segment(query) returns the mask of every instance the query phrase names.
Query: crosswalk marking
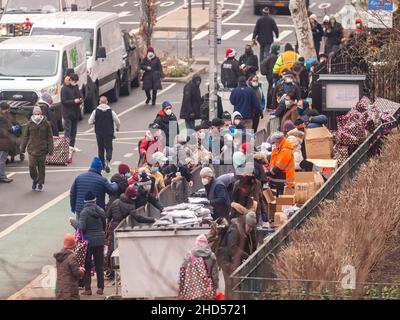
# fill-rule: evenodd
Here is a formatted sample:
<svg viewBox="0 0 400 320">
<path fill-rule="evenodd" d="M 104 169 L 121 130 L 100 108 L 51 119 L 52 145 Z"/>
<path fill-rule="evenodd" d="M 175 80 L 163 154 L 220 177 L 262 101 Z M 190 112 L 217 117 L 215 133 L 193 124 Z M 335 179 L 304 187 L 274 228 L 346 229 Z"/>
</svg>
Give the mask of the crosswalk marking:
<svg viewBox="0 0 400 320">
<path fill-rule="evenodd" d="M 282 31 L 277 39 L 274 40 L 276 41 L 281 41 L 292 33 L 294 32 L 291 30 L 285 30 L 283 31 Z"/>
<path fill-rule="evenodd" d="M 118 166 L 123 162 L 119 161 L 114 161 L 112 164 L 112 166 Z"/>
<path fill-rule="evenodd" d="M 124 155 L 125 158 L 129 158 L 133 156 L 135 154 L 132 153 L 128 153 Z"/>
<path fill-rule="evenodd" d="M 248 42 L 251 41 L 253 38 L 253 33 L 250 34 L 246 37 L 242 40 Z"/>
<path fill-rule="evenodd" d="M 227 40 L 235 35 L 241 31 L 239 30 L 230 30 L 221 37 L 222 40 Z"/>
<path fill-rule="evenodd" d="M 203 38 L 209 34 L 209 31 L 207 30 L 203 31 L 202 31 L 196 35 L 193 39 L 193 41 L 202 39 Z"/>
</svg>

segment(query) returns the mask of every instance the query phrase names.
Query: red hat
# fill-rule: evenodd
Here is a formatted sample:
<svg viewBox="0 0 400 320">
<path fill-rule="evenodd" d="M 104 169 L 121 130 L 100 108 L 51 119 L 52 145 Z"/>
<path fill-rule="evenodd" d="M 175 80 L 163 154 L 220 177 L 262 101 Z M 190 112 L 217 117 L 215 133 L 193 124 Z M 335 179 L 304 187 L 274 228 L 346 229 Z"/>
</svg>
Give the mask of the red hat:
<svg viewBox="0 0 400 320">
<path fill-rule="evenodd" d="M 125 174 L 130 172 L 130 167 L 128 165 L 124 164 L 120 164 L 118 168 L 119 175 L 120 174 Z"/>
<path fill-rule="evenodd" d="M 226 58 L 230 57 L 232 57 L 230 58 L 235 57 L 236 53 L 237 52 L 233 49 L 228 49 L 226 52 Z"/>
<path fill-rule="evenodd" d="M 147 50 L 147 52 L 153 52 L 154 54 L 154 50 L 153 47 L 148 47 Z"/>
<path fill-rule="evenodd" d="M 217 292 L 215 299 L 216 300 L 225 300 L 225 295 L 221 292 Z"/>
<path fill-rule="evenodd" d="M 132 199 L 137 197 L 137 188 L 131 185 L 129 186 L 128 187 L 125 192 L 125 196 L 128 198 Z"/>
<path fill-rule="evenodd" d="M 243 153 L 247 153 L 247 151 L 251 151 L 251 144 L 247 142 L 248 143 L 244 143 L 241 145 L 241 149 Z"/>
<path fill-rule="evenodd" d="M 71 234 L 65 234 L 63 242 L 63 245 L 64 249 L 73 249 L 76 245 L 76 243 L 75 236 Z"/>
<path fill-rule="evenodd" d="M 362 19 L 361 18 L 357 18 L 355 21 L 355 23 L 362 23 Z"/>
</svg>

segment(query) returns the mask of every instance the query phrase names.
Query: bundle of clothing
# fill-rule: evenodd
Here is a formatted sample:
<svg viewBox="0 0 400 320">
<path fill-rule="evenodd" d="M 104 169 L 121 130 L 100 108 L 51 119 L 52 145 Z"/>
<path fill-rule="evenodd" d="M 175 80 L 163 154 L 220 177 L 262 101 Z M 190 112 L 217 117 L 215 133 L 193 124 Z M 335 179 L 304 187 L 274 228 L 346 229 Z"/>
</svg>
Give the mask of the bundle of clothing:
<svg viewBox="0 0 400 320">
<path fill-rule="evenodd" d="M 387 104 L 387 100 L 379 99 L 373 104 L 367 97 L 363 97 L 351 110 L 344 115 L 337 117 L 337 123 L 338 129 L 334 134 L 335 144 L 334 149 L 335 157 L 338 161 L 339 165 L 345 161 L 367 138 L 371 134 L 382 124 L 389 122 L 393 119 L 394 110 L 395 106 Z"/>
<path fill-rule="evenodd" d="M 177 205 L 164 208 L 162 214 L 163 216 L 153 225 L 157 226 L 184 225 L 189 225 L 203 222 L 205 220 L 212 220 L 211 214 L 210 210 L 206 208 L 201 204 L 182 203 Z"/>
</svg>

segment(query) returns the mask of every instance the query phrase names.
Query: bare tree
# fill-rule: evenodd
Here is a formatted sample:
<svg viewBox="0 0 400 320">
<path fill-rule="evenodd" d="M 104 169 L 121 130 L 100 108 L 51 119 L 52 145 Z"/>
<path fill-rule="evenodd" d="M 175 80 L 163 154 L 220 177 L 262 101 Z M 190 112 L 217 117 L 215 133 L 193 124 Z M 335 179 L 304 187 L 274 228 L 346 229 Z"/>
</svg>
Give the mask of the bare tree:
<svg viewBox="0 0 400 320">
<path fill-rule="evenodd" d="M 312 34 L 311 27 L 308 17 L 307 9 L 304 0 L 290 0 L 289 7 L 292 17 L 296 32 L 300 55 L 304 57 L 305 59 L 310 58 L 316 58 L 316 53 Z"/>
<path fill-rule="evenodd" d="M 140 3 L 141 4 L 140 9 L 140 20 L 139 35 L 141 36 L 143 44 L 148 47 L 151 46 L 154 27 L 157 21 L 157 11 L 155 3 L 155 0 L 141 0 Z"/>
</svg>

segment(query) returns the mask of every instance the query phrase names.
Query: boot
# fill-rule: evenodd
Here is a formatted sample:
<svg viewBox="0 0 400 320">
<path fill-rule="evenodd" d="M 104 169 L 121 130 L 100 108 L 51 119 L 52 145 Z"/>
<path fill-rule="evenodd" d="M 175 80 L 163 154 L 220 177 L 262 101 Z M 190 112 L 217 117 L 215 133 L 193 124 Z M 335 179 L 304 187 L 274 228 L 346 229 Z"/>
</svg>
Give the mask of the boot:
<svg viewBox="0 0 400 320">
<path fill-rule="evenodd" d="M 85 291 L 80 294 L 83 295 L 88 296 L 92 295 L 92 291 L 90 290 L 85 290 Z"/>
<path fill-rule="evenodd" d="M 96 293 L 98 294 L 96 295 L 103 295 L 103 289 L 99 288 L 101 289 L 98 289 Z"/>
</svg>

